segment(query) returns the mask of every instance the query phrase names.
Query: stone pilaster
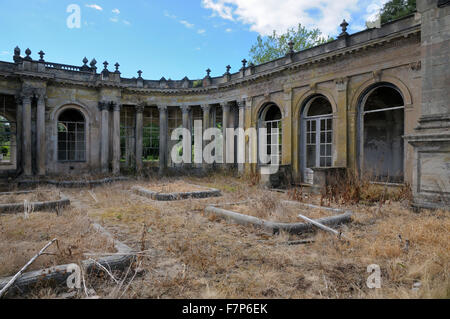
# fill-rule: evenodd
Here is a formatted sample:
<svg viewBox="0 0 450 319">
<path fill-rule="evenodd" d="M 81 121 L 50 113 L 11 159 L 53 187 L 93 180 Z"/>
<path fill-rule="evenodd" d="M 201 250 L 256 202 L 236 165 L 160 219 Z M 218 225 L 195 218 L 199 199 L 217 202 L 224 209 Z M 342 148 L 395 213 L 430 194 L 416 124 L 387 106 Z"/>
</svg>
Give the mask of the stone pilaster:
<svg viewBox="0 0 450 319">
<path fill-rule="evenodd" d="M 257 162 L 257 141 L 255 140 L 253 144 L 250 143 L 250 139 L 246 140 L 245 146 L 246 152 L 245 157 L 246 155 L 245 173 L 249 174 L 254 166 L 256 166 L 252 164 Z M 252 111 L 253 101 L 252 97 L 248 97 L 245 101 L 246 106 L 245 107 L 245 116 L 244 121 L 246 130 L 247 129 L 252 127 L 256 128 L 256 124 L 252 121 Z"/>
<path fill-rule="evenodd" d="M 22 140 L 22 158 L 23 174 L 26 176 L 32 176 L 32 147 L 31 140 L 32 136 L 31 129 L 31 94 L 25 94 L 21 96 L 22 106 L 22 120 L 23 122 L 22 127 L 23 131 Z"/>
<path fill-rule="evenodd" d="M 292 115 L 293 117 L 292 110 L 292 105 L 293 95 L 292 90 L 293 89 L 289 88 L 284 90 L 284 105 L 280 106 L 282 114 L 282 152 L 280 160 L 280 165 L 291 165 L 292 163 Z"/>
<path fill-rule="evenodd" d="M 108 164 L 109 156 L 109 106 L 107 102 L 102 101 L 98 103 L 99 110 L 101 113 L 101 136 L 100 145 L 101 169 L 102 173 L 107 173 L 109 170 L 109 162 Z"/>
<path fill-rule="evenodd" d="M 168 152 L 167 148 L 168 136 L 168 117 L 167 106 L 163 106 L 159 105 L 158 107 L 159 111 L 160 129 L 160 133 L 159 140 L 160 140 L 159 147 L 159 170 L 161 174 L 163 174 L 167 166 L 167 158 Z"/>
<path fill-rule="evenodd" d="M 335 144 L 333 157 L 334 161 L 333 166 L 338 167 L 347 167 L 347 108 L 348 103 L 347 96 L 348 78 L 341 78 L 335 81 L 337 93 L 337 113 L 333 117 L 334 146 Z"/>
<path fill-rule="evenodd" d="M 120 117 L 121 105 L 117 103 L 113 103 L 112 105 L 113 111 L 113 166 L 113 174 L 119 174 L 120 172 L 120 151 L 121 153 L 120 146 Z"/>
<path fill-rule="evenodd" d="M 39 94 L 37 102 L 37 113 L 36 120 L 37 134 L 36 138 L 37 148 L 36 146 L 37 154 L 37 167 L 38 175 L 42 176 L 46 175 L 46 138 L 45 140 L 46 132 L 45 122 L 46 100 L 46 96 L 43 94 Z"/>
<path fill-rule="evenodd" d="M 136 169 L 138 173 L 142 171 L 143 165 L 143 114 L 145 105 L 144 104 L 140 104 L 136 106 L 136 128 L 135 126 L 136 132 L 135 131 L 136 140 Z"/>
</svg>

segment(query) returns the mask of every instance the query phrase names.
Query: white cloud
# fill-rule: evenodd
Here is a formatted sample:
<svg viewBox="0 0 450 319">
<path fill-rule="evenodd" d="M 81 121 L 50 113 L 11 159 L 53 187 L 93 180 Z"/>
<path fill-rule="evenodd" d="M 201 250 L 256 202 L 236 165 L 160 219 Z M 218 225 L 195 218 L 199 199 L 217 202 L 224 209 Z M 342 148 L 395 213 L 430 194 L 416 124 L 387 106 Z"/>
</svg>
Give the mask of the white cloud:
<svg viewBox="0 0 450 319">
<path fill-rule="evenodd" d="M 232 29 L 231 28 L 227 28 L 225 31 L 228 33 L 232 32 Z"/>
<path fill-rule="evenodd" d="M 203 34 L 207 31 L 204 29 L 200 29 L 196 32 L 199 34 Z"/>
<path fill-rule="evenodd" d="M 118 18 L 110 18 L 110 21 L 116 23 L 119 21 Z"/>
<path fill-rule="evenodd" d="M 390 0 L 375 0 L 367 7 L 366 12 L 367 13 L 364 17 L 365 20 L 368 21 L 373 21 L 377 19 L 380 11 L 384 5 L 384 4 L 388 2 Z"/>
<path fill-rule="evenodd" d="M 131 22 L 127 21 L 128 20 L 123 20 L 123 23 L 126 25 L 131 25 Z"/>
<path fill-rule="evenodd" d="M 220 1 L 208 0 L 202 0 L 202 3 L 205 8 L 213 10 L 213 14 L 217 14 L 224 19 L 230 20 L 232 21 L 234 20 L 232 12 L 232 7 L 231 7 L 225 4 L 228 3 L 232 3 L 236 1 L 224 1 L 218 0 Z"/>
<path fill-rule="evenodd" d="M 183 20 L 179 21 L 179 22 L 188 28 L 193 28 L 194 26 L 194 24 L 192 24 L 185 20 Z"/>
<path fill-rule="evenodd" d="M 103 11 L 103 8 L 100 6 L 96 4 L 87 4 L 86 7 L 94 9 L 99 11 Z"/>
<path fill-rule="evenodd" d="M 120 14 L 120 10 L 116 8 L 112 10 L 112 13 L 116 14 Z"/>
<path fill-rule="evenodd" d="M 329 35 L 334 34 L 338 31 L 340 23 L 345 19 L 350 22 L 352 13 L 361 10 L 359 0 L 292 0 L 202 0 L 202 4 L 204 8 L 212 10 L 213 14 L 227 20 L 238 21 L 244 24 L 250 25 L 250 30 L 257 32 L 262 35 L 271 35 L 274 29 L 278 32 L 285 32 L 288 28 L 295 27 L 300 23 L 309 28 L 319 28 L 324 34 Z M 372 2 L 378 3 L 385 0 L 373 0 Z"/>
<path fill-rule="evenodd" d="M 165 16 L 172 19 L 177 19 L 177 16 L 174 15 L 169 13 L 168 11 L 164 11 L 164 16 Z"/>
</svg>

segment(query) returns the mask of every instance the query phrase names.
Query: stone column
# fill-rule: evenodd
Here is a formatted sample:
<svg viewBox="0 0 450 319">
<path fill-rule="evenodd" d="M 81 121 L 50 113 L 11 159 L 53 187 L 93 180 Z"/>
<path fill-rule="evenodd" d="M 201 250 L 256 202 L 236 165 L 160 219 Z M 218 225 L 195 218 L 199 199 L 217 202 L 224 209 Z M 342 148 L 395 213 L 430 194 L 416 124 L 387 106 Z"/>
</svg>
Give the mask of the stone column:
<svg viewBox="0 0 450 319">
<path fill-rule="evenodd" d="M 136 155 L 136 170 L 138 173 L 142 171 L 143 165 L 143 158 L 142 160 L 143 154 L 143 113 L 145 106 L 144 104 L 140 104 L 136 106 L 136 125 L 135 129 L 136 129 L 135 135 Z"/>
<path fill-rule="evenodd" d="M 207 104 L 203 104 L 205 105 L 201 105 L 201 106 L 203 113 L 203 133 L 208 129 L 210 128 L 211 122 L 211 105 Z M 207 143 L 207 142 L 202 139 L 203 143 L 202 142 L 203 151 Z M 208 168 L 208 165 L 203 161 L 202 167 L 205 169 Z"/>
<path fill-rule="evenodd" d="M 22 95 L 22 118 L 23 122 L 22 127 L 23 131 L 22 140 L 22 152 L 23 172 L 25 176 L 32 176 L 32 156 L 31 133 L 31 95 Z"/>
<path fill-rule="evenodd" d="M 121 105 L 117 103 L 114 103 L 113 106 L 113 174 L 119 174 L 120 172 L 120 158 L 121 154 L 120 145 L 120 117 Z"/>
<path fill-rule="evenodd" d="M 100 143 L 101 163 L 101 169 L 102 173 L 107 173 L 109 170 L 109 165 L 108 161 L 109 157 L 109 106 L 107 102 L 101 101 L 103 102 L 99 102 L 99 109 L 101 113 L 101 139 Z"/>
<path fill-rule="evenodd" d="M 192 147 L 191 134 L 190 127 L 191 129 L 190 120 L 190 106 L 183 105 L 182 107 L 181 105 L 182 115 L 182 123 L 183 129 L 187 129 L 189 132 L 188 136 L 183 135 L 183 166 L 189 166 L 189 163 L 193 162 L 192 161 Z"/>
<path fill-rule="evenodd" d="M 160 174 L 163 174 L 167 166 L 167 157 L 168 153 L 167 149 L 168 135 L 168 121 L 167 106 L 162 106 L 158 106 L 159 111 L 160 129 L 159 127 L 160 132 L 159 141 L 160 141 L 159 146 L 159 170 Z"/>
<path fill-rule="evenodd" d="M 45 130 L 46 132 L 45 123 L 45 113 L 46 105 L 45 100 L 46 98 L 44 94 L 38 95 L 36 124 L 37 128 L 36 145 L 37 143 L 37 170 L 39 176 L 45 176 L 46 172 L 46 149 Z"/>
<path fill-rule="evenodd" d="M 239 110 L 239 129 L 242 129 L 245 133 L 245 100 L 242 100 L 237 102 L 237 103 Z M 239 163 L 238 161 L 238 172 L 241 174 L 245 173 L 244 172 L 244 168 L 246 159 L 245 158 L 246 153 L 245 140 L 245 135 L 244 137 L 244 144 L 240 145 L 238 140 L 238 148 L 241 147 L 238 151 L 237 157 L 239 161 L 240 156 L 241 158 L 240 154 L 244 154 L 244 163 Z"/>
<path fill-rule="evenodd" d="M 228 103 L 222 103 L 223 115 L 223 161 L 223 165 L 226 166 L 227 162 L 226 163 L 227 147 L 227 138 L 226 129 L 228 128 L 230 115 L 230 103 L 226 102 Z"/>
</svg>

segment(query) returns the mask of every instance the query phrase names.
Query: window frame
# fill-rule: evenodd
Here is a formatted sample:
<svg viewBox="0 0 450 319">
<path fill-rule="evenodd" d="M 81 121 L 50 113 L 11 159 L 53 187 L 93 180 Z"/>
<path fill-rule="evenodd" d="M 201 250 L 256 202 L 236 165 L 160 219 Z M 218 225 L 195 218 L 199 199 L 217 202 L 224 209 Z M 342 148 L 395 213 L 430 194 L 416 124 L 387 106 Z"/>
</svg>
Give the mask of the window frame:
<svg viewBox="0 0 450 319">
<path fill-rule="evenodd" d="M 82 112 L 75 108 L 67 108 L 60 112 L 57 119 L 56 124 L 56 132 L 57 136 L 56 147 L 56 151 L 57 161 L 61 163 L 87 163 L 87 122 L 85 117 Z M 83 119 L 83 121 L 61 121 L 60 119 L 63 114 L 68 111 L 75 111 L 79 113 Z M 66 143 L 66 147 L 65 151 L 66 155 L 66 159 L 61 159 L 59 154 L 63 151 L 60 148 L 60 133 L 65 133 L 66 137 L 65 141 Z M 69 154 L 68 156 L 70 150 L 67 146 L 70 141 L 75 143 L 74 155 L 74 159 L 69 159 Z M 78 139 L 78 135 L 82 133 L 83 137 L 83 149 L 78 149 L 78 144 L 82 141 Z M 67 128 L 67 132 L 60 132 L 59 129 L 60 124 L 62 124 Z M 75 138 L 73 141 L 67 138 L 70 132 L 75 134 Z M 75 124 L 75 130 L 71 132 L 68 128 L 70 124 Z M 83 159 L 77 159 L 77 154 L 82 151 L 83 153 Z M 81 123 L 83 126 L 82 132 L 77 128 Z"/>
<path fill-rule="evenodd" d="M 302 153 L 303 162 L 302 166 L 303 170 L 317 168 L 332 168 L 334 164 L 334 131 L 335 127 L 334 120 L 334 114 L 332 105 L 329 99 L 325 96 L 321 95 L 317 95 L 309 99 L 305 105 L 302 115 L 301 125 L 302 127 Z M 318 99 L 324 99 L 330 104 L 331 113 L 309 116 L 308 115 L 313 102 Z M 308 147 L 314 147 L 314 159 L 315 165 L 311 166 L 309 164 Z M 322 147 L 325 147 L 325 155 L 322 155 Z M 314 134 L 314 140 L 307 139 Z M 314 122 L 315 128 L 310 130 L 309 129 L 310 125 L 312 128 Z M 323 166 L 322 164 L 322 159 L 326 160 Z M 321 138 L 324 137 L 325 141 L 323 143 Z M 330 140 L 327 135 L 332 135 Z M 323 121 L 325 121 L 325 129 L 324 129 Z"/>
</svg>

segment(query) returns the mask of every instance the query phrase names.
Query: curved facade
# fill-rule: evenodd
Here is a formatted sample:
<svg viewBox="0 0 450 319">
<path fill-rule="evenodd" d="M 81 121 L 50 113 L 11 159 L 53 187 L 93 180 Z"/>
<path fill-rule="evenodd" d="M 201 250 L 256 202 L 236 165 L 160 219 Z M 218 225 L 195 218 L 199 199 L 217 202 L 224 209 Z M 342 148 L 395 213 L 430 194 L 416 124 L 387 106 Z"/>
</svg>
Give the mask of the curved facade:
<svg viewBox="0 0 450 319">
<path fill-rule="evenodd" d="M 141 76 L 131 79 L 122 77 L 117 65 L 115 71 L 108 70 L 108 63 L 100 71 L 94 62 L 83 61 L 84 65 L 80 67 L 47 62 L 42 59 L 33 60 L 27 49 L 25 58 L 20 53 L 20 49 L 15 48 L 14 63 L 0 62 L 0 104 L 5 100 L 4 109 L 9 118 L 13 117 L 17 123 L 15 167 L 1 164 L 0 169 L 3 173 L 30 176 L 104 172 L 119 173 L 120 169 L 130 167 L 140 170 L 148 166 L 163 168 L 174 166 L 170 154 L 174 144 L 170 137 L 175 128 L 181 126 L 193 130 L 194 121 L 202 121 L 204 129 L 209 127 L 246 129 L 259 126 L 261 110 L 269 104 L 279 106 L 281 117 L 276 119 L 282 133 L 280 152 L 281 165 L 291 170 L 296 181 L 304 183 L 307 157 L 305 107 L 315 97 L 320 96 L 329 103 L 332 113 L 327 114 L 324 163 L 326 167 L 361 170 L 364 159 L 364 134 L 375 134 L 371 140 L 392 138 L 374 129 L 367 133 L 361 121 L 361 114 L 368 91 L 381 84 L 393 87 L 402 97 L 403 135 L 412 135 L 415 131 L 422 111 L 424 73 L 421 67 L 423 63 L 423 12 L 382 26 L 378 29 L 371 29 L 351 35 L 344 33 L 335 41 L 296 53 L 292 52 L 280 59 L 256 66 L 244 64 L 239 72 L 216 77 L 207 76 L 200 80 L 145 80 Z M 403 136 L 393 142 L 402 145 L 400 182 L 414 182 L 415 158 L 414 146 L 404 141 Z M 60 124 L 59 117 L 65 110 L 77 110 L 84 117 L 84 124 Z M 235 165 L 241 171 L 250 170 L 254 164 Z M 437 10 L 448 16 L 448 6 Z M 252 152 L 246 139 L 246 153 Z M 373 120 L 370 125 L 384 125 Z M 198 163 L 194 167 L 210 167 Z M 315 147 L 322 148 L 320 139 Z M 224 153 L 231 152 L 224 147 Z"/>
</svg>

